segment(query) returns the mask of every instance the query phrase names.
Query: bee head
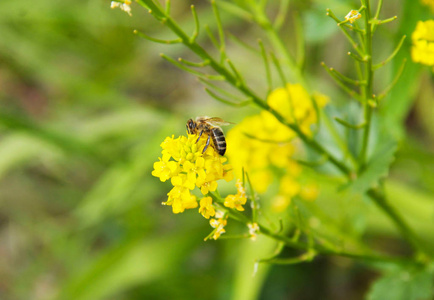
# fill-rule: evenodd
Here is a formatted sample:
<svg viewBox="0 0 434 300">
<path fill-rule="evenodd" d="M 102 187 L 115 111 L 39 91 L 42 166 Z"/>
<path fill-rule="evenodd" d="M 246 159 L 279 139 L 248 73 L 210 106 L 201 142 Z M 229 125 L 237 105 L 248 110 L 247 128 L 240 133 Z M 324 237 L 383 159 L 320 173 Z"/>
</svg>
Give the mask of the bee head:
<svg viewBox="0 0 434 300">
<path fill-rule="evenodd" d="M 190 118 L 187 122 L 186 129 L 187 127 L 187 132 L 190 134 L 195 134 L 196 132 L 196 123 L 191 119 Z"/>
</svg>

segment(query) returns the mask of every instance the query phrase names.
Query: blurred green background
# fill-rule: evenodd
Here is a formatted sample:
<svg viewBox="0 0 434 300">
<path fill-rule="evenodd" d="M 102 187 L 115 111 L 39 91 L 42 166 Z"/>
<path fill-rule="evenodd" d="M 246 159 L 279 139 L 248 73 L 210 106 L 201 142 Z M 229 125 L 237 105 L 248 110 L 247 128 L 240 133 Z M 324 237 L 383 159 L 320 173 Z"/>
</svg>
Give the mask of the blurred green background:
<svg viewBox="0 0 434 300">
<path fill-rule="evenodd" d="M 270 240 L 228 240 L 202 242 L 211 229 L 206 221 L 194 210 L 175 216 L 169 207 L 161 206 L 170 187 L 151 176 L 152 166 L 160 154 L 159 145 L 166 136 L 184 134 L 186 120 L 197 115 L 214 115 L 238 123 L 244 116 L 257 112 L 255 108 L 233 109 L 210 99 L 196 80 L 161 59 L 158 53 L 189 58 L 190 54 L 180 46 L 165 46 L 151 43 L 133 35 L 133 29 L 141 29 L 155 37 L 171 37 L 167 31 L 133 2 L 133 18 L 119 10 L 111 10 L 109 1 L 96 0 L 84 1 L 15 0 L 0 2 L 0 299 L 319 299 L 361 299 L 379 273 L 349 259 L 321 257 L 311 263 L 292 266 L 261 266 L 253 277 L 254 259 L 270 256 L 275 246 Z M 433 243 L 434 173 L 433 74 L 428 67 L 417 65 L 409 61 L 400 83 L 379 109 L 381 126 L 402 140 L 387 186 L 391 201 L 424 239 Z M 325 16 L 325 8 L 330 6 L 339 17 L 360 6 L 357 1 L 294 1 L 290 8 L 301 13 L 308 45 L 306 71 L 315 89 L 329 95 L 337 110 L 350 109 L 346 97 L 327 76 L 319 63 L 324 61 L 345 73 L 353 73 L 346 54 L 350 47 L 338 31 L 334 22 Z M 326 207 L 325 213 L 339 225 L 347 222 L 393 253 L 409 253 L 408 247 L 387 219 L 362 199 L 356 208 L 348 205 L 344 196 L 324 179 L 318 207 Z M 398 21 L 379 30 L 374 44 L 378 57 L 385 58 L 404 33 L 410 37 L 417 21 L 432 18 L 430 12 L 414 1 L 384 1 L 383 17 L 398 15 Z M 263 68 L 260 57 L 229 41 L 229 52 L 254 86 L 265 87 Z M 173 15 L 184 28 L 193 28 L 189 5 L 196 4 L 202 21 L 214 28 L 211 8 L 208 1 L 173 1 Z M 253 45 L 261 31 L 253 26 L 222 12 L 225 28 L 239 38 Z M 408 37 L 403 49 L 393 63 L 378 74 L 379 90 L 386 85 L 404 57 L 409 58 L 411 41 Z M 291 22 L 284 27 L 283 38 L 291 45 Z M 356 220 L 352 218 L 361 207 L 370 212 Z M 278 4 L 270 0 L 270 13 L 274 13 Z M 211 46 L 204 33 L 200 38 L 204 45 Z"/>
</svg>

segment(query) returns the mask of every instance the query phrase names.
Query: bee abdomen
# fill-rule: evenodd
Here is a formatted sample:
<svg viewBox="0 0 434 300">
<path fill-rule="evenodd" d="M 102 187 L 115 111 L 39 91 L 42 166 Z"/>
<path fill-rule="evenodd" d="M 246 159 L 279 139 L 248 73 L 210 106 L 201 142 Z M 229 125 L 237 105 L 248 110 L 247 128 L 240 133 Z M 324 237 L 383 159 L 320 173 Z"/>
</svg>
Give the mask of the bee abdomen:
<svg viewBox="0 0 434 300">
<path fill-rule="evenodd" d="M 215 127 L 217 128 L 212 128 L 211 133 L 212 133 L 212 137 L 215 150 L 222 156 L 225 154 L 226 148 L 226 142 L 223 131 L 219 128 Z"/>
</svg>

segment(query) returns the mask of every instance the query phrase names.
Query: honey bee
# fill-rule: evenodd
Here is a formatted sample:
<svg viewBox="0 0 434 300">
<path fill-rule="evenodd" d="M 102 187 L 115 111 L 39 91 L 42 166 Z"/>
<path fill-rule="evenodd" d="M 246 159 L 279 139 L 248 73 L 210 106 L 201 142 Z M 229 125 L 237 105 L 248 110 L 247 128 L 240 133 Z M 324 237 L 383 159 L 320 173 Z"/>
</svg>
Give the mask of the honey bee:
<svg viewBox="0 0 434 300">
<path fill-rule="evenodd" d="M 196 142 L 198 142 L 204 132 L 208 136 L 207 141 L 202 153 L 204 153 L 210 144 L 210 139 L 212 139 L 212 146 L 222 157 L 225 153 L 226 149 L 226 142 L 223 131 L 219 126 L 228 125 L 232 123 L 226 122 L 222 119 L 217 117 L 197 117 L 196 120 L 189 119 L 186 126 L 189 134 L 195 134 L 199 133 L 199 136 Z"/>
</svg>

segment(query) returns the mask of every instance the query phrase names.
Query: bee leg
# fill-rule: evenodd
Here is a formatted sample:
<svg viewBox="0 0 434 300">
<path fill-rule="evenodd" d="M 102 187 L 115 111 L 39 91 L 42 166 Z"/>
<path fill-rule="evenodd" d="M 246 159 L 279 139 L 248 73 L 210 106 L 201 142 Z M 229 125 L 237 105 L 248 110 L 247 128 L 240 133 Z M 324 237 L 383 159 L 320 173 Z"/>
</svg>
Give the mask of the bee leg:
<svg viewBox="0 0 434 300">
<path fill-rule="evenodd" d="M 203 130 L 202 130 L 199 135 L 198 140 L 197 138 L 196 143 L 200 140 L 201 136 L 202 136 Z"/>
<path fill-rule="evenodd" d="M 210 136 L 208 136 L 206 144 L 202 152 L 203 154 L 205 152 L 209 145 L 210 141 Z"/>
</svg>

